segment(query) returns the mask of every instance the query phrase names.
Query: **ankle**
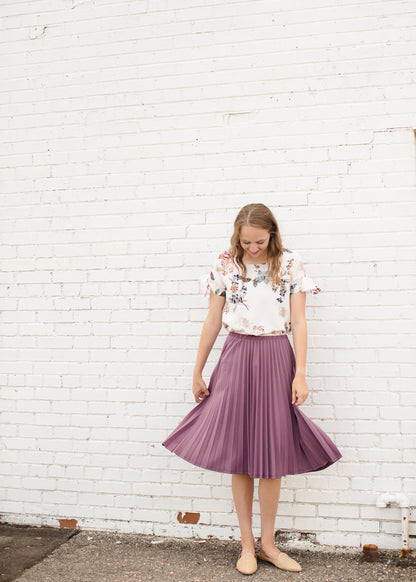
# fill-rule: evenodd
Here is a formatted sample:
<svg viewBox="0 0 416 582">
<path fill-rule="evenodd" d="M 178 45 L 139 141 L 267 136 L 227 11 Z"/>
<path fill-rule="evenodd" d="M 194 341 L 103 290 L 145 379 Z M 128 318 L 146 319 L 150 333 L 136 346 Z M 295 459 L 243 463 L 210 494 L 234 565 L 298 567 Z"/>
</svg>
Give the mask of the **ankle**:
<svg viewBox="0 0 416 582">
<path fill-rule="evenodd" d="M 243 550 L 247 551 L 254 552 L 255 541 L 253 536 L 251 537 L 241 538 L 241 539 L 240 543 Z"/>
<path fill-rule="evenodd" d="M 269 540 L 265 541 L 261 540 L 260 543 L 260 551 L 268 552 L 273 551 L 277 549 L 273 540 Z"/>
</svg>

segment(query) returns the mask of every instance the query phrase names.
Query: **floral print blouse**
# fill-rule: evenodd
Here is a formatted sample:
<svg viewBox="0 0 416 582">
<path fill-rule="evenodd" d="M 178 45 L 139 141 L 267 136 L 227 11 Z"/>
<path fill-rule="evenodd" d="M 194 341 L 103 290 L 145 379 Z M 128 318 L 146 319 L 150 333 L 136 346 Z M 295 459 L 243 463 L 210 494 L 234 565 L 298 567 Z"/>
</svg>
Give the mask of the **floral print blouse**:
<svg viewBox="0 0 416 582">
<path fill-rule="evenodd" d="M 241 276 L 239 268 L 233 263 L 231 252 L 227 250 L 221 253 L 215 261 L 209 274 L 204 274 L 201 278 L 204 298 L 208 293 L 210 289 L 216 294 L 226 298 L 222 316 L 223 327 L 231 332 L 253 335 L 274 335 L 287 334 L 291 332 L 289 295 L 302 291 L 317 295 L 321 290 L 312 279 L 306 276 L 301 256 L 297 251 L 290 251 L 286 249 L 283 253 L 280 272 L 281 282 L 277 285 L 273 284 L 268 273 L 267 263 L 247 264 L 247 273 L 245 281 Z"/>
</svg>

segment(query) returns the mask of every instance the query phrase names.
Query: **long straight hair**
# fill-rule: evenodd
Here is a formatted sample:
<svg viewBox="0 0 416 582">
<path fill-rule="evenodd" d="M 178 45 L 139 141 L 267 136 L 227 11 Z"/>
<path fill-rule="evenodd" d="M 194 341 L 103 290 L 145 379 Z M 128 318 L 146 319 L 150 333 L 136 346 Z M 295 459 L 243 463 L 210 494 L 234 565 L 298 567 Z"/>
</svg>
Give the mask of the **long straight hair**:
<svg viewBox="0 0 416 582">
<path fill-rule="evenodd" d="M 231 246 L 230 251 L 232 255 L 234 263 L 239 267 L 242 273 L 242 276 L 245 280 L 247 273 L 247 268 L 243 261 L 244 250 L 240 242 L 240 235 L 242 226 L 246 225 L 267 230 L 270 236 L 269 242 L 267 248 L 267 257 L 268 271 L 273 283 L 277 285 L 280 281 L 279 272 L 281 265 L 283 252 L 289 250 L 283 247 L 280 233 L 276 219 L 270 209 L 265 205 L 261 203 L 252 203 L 244 206 L 239 212 L 234 222 L 234 231 L 231 237 Z"/>
</svg>

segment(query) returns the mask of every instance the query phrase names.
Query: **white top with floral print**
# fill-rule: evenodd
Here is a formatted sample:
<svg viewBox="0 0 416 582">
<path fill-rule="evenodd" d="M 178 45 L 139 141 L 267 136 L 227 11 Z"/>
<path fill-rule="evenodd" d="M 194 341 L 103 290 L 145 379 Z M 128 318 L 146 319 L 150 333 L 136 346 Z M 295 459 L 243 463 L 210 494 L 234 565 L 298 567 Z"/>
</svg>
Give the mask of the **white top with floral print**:
<svg viewBox="0 0 416 582">
<path fill-rule="evenodd" d="M 312 279 L 306 276 L 301 256 L 298 252 L 285 249 L 283 253 L 279 275 L 281 280 L 279 285 L 273 285 L 267 269 L 267 263 L 246 264 L 247 268 L 247 277 L 243 280 L 239 269 L 232 260 L 231 252 L 227 250 L 220 254 L 214 262 L 211 272 L 201 276 L 204 298 L 211 288 L 216 295 L 225 296 L 226 300 L 223 311 L 222 320 L 224 328 L 231 332 L 253 335 L 273 335 L 288 334 L 291 330 L 289 296 L 300 291 L 309 292 L 313 294 L 318 294 L 322 290 L 317 287 Z"/>
</svg>

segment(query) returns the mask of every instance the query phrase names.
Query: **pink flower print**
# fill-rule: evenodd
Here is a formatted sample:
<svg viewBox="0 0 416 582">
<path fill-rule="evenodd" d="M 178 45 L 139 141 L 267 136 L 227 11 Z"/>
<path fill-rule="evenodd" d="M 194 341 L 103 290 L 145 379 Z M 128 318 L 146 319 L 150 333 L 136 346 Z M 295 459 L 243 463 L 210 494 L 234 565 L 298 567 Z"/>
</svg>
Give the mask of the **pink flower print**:
<svg viewBox="0 0 416 582">
<path fill-rule="evenodd" d="M 286 264 L 286 269 L 289 274 L 291 274 L 291 269 L 293 265 L 294 260 L 293 258 L 289 260 Z"/>
<path fill-rule="evenodd" d="M 221 264 L 222 274 L 225 275 L 228 273 L 232 272 L 233 268 L 233 264 L 232 257 L 231 253 L 228 251 L 224 251 L 224 252 L 220 254 Z"/>
</svg>

